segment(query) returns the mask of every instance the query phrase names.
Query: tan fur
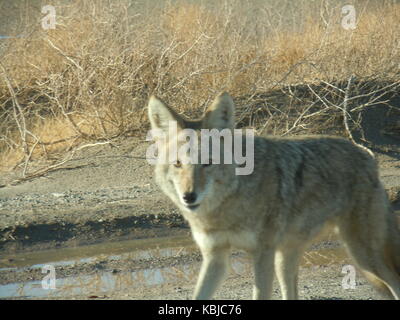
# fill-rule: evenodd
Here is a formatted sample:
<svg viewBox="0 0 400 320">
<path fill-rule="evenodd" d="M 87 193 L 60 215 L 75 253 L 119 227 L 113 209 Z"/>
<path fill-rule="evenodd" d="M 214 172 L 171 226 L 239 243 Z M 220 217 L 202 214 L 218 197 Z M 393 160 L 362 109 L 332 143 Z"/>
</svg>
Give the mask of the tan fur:
<svg viewBox="0 0 400 320">
<path fill-rule="evenodd" d="M 198 299 L 210 299 L 226 274 L 231 248 L 244 249 L 253 256 L 255 280 L 253 295 L 255 299 L 269 299 L 271 295 L 274 266 L 279 281 L 284 299 L 297 299 L 297 279 L 299 259 L 310 241 L 327 225 L 333 225 L 343 240 L 350 254 L 374 285 L 396 299 L 400 299 L 400 242 L 399 229 L 378 176 L 376 160 L 365 150 L 342 138 L 323 136 L 309 136 L 292 138 L 269 137 L 265 138 L 256 137 L 254 144 L 254 173 L 247 175 L 235 175 L 236 164 L 213 164 L 207 167 L 200 164 L 187 164 L 177 167 L 172 164 L 158 164 L 155 169 L 156 180 L 162 189 L 181 210 L 184 217 L 189 223 L 195 240 L 203 254 L 203 262 L 194 295 Z M 152 127 L 167 130 L 170 119 L 178 121 L 179 129 L 190 128 L 197 130 L 203 128 L 234 129 L 234 105 L 230 96 L 226 93 L 218 96 L 201 120 L 187 121 L 154 96 L 149 100 L 149 115 Z M 196 209 L 189 208 L 182 198 L 188 191 L 196 194 Z M 161 143 L 168 150 L 169 140 L 176 137 L 169 137 Z"/>
</svg>

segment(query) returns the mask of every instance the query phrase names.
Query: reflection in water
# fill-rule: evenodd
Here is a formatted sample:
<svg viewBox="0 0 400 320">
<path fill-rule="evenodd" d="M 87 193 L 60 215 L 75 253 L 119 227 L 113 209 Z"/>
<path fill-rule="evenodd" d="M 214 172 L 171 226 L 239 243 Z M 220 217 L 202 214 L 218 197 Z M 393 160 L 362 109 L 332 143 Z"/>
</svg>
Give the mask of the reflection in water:
<svg viewBox="0 0 400 320">
<path fill-rule="evenodd" d="M 56 279 L 56 290 L 46 289 L 42 289 L 41 281 L 35 281 L 24 283 L 15 283 L 0 286 L 0 298 L 13 297 L 33 297 L 38 298 L 49 297 L 81 295 L 89 295 L 94 292 L 98 294 L 114 291 L 120 291 L 133 288 L 140 288 L 168 283 L 187 282 L 194 282 L 197 277 L 201 263 L 196 262 L 194 263 L 169 267 L 139 270 L 132 272 L 123 272 L 113 273 L 112 271 L 94 274 L 95 275 L 86 275 Z M 245 257 L 233 257 L 232 262 L 232 269 L 234 273 L 241 274 L 249 271 L 250 266 Z M 41 267 L 41 265 L 37 265 L 34 267 Z"/>
<path fill-rule="evenodd" d="M 114 291 L 121 291 L 134 288 L 142 288 L 162 285 L 168 283 L 173 283 L 182 282 L 194 284 L 198 274 L 200 266 L 200 262 L 192 262 L 190 263 L 160 268 L 151 268 L 134 271 L 115 272 L 109 271 L 100 272 L 90 275 L 82 275 L 71 277 L 56 279 L 56 289 L 43 289 L 40 281 L 34 281 L 22 283 L 15 283 L 4 285 L 0 285 L 0 298 L 14 297 L 27 298 L 64 297 L 79 295 L 88 296 L 93 293 L 100 294 L 105 294 Z M 98 255 L 94 257 L 51 263 L 45 263 L 53 265 L 56 269 L 61 266 L 74 266 L 75 264 L 87 262 L 94 262 L 101 257 L 101 259 L 114 260 L 123 262 L 129 259 L 130 261 L 156 259 L 171 257 L 193 253 L 196 248 L 192 246 L 185 247 L 179 246 L 180 247 L 160 248 L 161 247 L 145 250 L 137 250 L 133 252 L 118 255 L 114 254 L 104 255 Z M 322 265 L 327 265 L 335 263 L 345 263 L 346 257 L 343 250 L 336 248 L 334 249 L 322 249 L 306 252 L 301 263 L 303 266 Z M 231 273 L 238 274 L 247 274 L 251 272 L 252 268 L 249 257 L 246 254 L 233 254 L 231 261 L 232 268 Z M 36 264 L 29 268 L 41 268 L 45 264 Z M 16 272 L 20 271 L 20 268 L 15 268 Z"/>
</svg>

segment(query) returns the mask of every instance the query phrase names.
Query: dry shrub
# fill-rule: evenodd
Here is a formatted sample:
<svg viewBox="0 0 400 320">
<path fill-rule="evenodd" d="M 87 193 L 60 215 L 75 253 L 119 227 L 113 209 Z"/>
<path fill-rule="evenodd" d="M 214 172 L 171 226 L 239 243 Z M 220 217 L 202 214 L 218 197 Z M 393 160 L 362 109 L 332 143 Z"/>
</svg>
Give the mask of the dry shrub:
<svg viewBox="0 0 400 320">
<path fill-rule="evenodd" d="M 3 49 L 0 91 L 0 169 L 8 170 L 20 164 L 26 166 L 26 160 L 52 160 L 80 143 L 109 140 L 120 136 L 135 135 L 143 136 L 148 128 L 145 106 L 150 94 L 157 94 L 174 105 L 179 111 L 191 116 L 198 116 L 218 91 L 227 90 L 237 99 L 239 125 L 256 127 L 259 131 L 277 134 L 295 134 L 335 125 L 342 118 L 336 113 L 328 113 L 342 103 L 347 80 L 353 74 L 359 79 L 352 91 L 362 96 L 361 100 L 352 99 L 351 104 L 363 103 L 367 106 L 379 103 L 379 99 L 374 100 L 377 88 L 398 81 L 400 65 L 400 5 L 392 1 L 371 2 L 353 1 L 357 11 L 357 29 L 345 31 L 340 25 L 342 3 L 323 1 L 271 1 L 264 4 L 239 1 L 221 2 L 205 1 L 189 2 L 182 0 L 162 4 L 144 1 L 60 1 L 55 2 L 57 10 L 57 26 L 55 30 L 42 31 L 39 22 L 27 38 L 7 40 L 8 46 Z M 24 140 L 17 125 L 23 118 L 26 122 Z M 6 77 L 10 81 L 15 98 L 6 83 Z M 398 87 L 394 84 L 387 89 L 393 92 Z M 21 105 L 21 113 L 16 104 Z"/>
</svg>

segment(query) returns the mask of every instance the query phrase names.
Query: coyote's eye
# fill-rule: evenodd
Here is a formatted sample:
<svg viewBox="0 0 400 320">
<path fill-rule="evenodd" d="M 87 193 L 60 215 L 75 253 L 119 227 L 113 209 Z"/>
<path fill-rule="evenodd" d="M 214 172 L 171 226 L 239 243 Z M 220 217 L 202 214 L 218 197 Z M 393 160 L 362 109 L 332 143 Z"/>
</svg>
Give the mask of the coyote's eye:
<svg viewBox="0 0 400 320">
<path fill-rule="evenodd" d="M 180 168 L 182 165 L 181 161 L 177 160 L 175 164 L 174 162 L 174 166 L 177 168 Z"/>
</svg>

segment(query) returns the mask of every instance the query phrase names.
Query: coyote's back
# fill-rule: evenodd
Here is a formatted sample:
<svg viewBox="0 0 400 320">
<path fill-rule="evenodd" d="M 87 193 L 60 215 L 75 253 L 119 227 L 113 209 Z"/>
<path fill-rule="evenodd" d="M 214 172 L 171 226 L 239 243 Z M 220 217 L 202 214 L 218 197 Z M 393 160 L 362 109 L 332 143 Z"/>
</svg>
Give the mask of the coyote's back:
<svg viewBox="0 0 400 320">
<path fill-rule="evenodd" d="M 327 225 L 334 226 L 344 242 L 350 254 L 375 286 L 396 299 L 400 299 L 400 238 L 397 222 L 390 209 L 386 194 L 379 179 L 376 161 L 367 151 L 344 139 L 326 136 L 315 136 L 290 139 L 271 137 L 254 139 L 253 170 L 250 175 L 237 175 L 235 169 L 244 165 L 233 162 L 220 164 L 192 163 L 189 153 L 179 153 L 174 162 L 157 163 L 155 171 L 157 182 L 163 190 L 180 209 L 189 223 L 195 240 L 199 246 L 203 256 L 203 262 L 194 296 L 201 299 L 210 298 L 226 273 L 231 248 L 244 249 L 252 255 L 254 263 L 255 283 L 253 294 L 254 298 L 270 298 L 274 267 L 285 299 L 297 299 L 297 277 L 299 260 L 310 241 Z M 152 96 L 149 103 L 149 115 L 152 127 L 166 133 L 158 141 L 160 154 L 169 155 L 172 151 L 171 146 L 176 142 L 180 146 L 187 142 L 181 137 L 189 128 L 198 133 L 196 146 L 200 146 L 201 129 L 234 130 L 234 105 L 229 95 L 225 93 L 218 96 L 201 120 L 187 121 L 160 100 Z M 220 144 L 222 162 L 226 157 L 224 146 L 230 141 L 222 135 L 218 140 Z M 177 124 L 177 131 L 169 130 L 172 124 Z M 244 137 L 241 145 L 247 145 Z"/>
</svg>

